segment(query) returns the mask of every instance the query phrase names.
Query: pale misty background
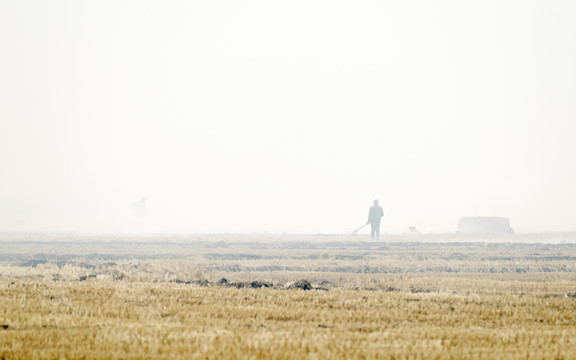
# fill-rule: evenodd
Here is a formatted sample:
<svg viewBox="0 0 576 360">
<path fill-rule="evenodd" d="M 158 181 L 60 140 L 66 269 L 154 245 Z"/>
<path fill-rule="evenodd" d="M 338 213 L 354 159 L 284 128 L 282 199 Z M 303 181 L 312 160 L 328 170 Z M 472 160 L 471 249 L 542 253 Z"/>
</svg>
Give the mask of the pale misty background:
<svg viewBox="0 0 576 360">
<path fill-rule="evenodd" d="M 576 231 L 576 143 L 576 2 L 572 1 L 188 1 L 0 1 L 0 231 L 183 232 L 210 233 L 288 232 L 293 233 L 349 233 L 365 222 L 373 198 L 378 198 L 385 211 L 382 232 L 404 232 L 412 225 L 423 231 L 455 232 L 458 218 L 464 215 L 507 216 L 517 232 Z M 135 217 L 133 203 L 145 196 L 148 210 L 144 218 Z"/>
</svg>

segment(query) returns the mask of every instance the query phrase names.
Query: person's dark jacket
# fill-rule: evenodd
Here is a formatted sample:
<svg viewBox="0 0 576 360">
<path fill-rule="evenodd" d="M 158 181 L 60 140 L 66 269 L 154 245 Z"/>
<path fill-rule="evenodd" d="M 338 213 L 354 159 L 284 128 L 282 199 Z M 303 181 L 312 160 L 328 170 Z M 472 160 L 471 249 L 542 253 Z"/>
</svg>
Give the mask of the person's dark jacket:
<svg viewBox="0 0 576 360">
<path fill-rule="evenodd" d="M 384 214 L 383 213 L 383 208 L 378 205 L 374 205 L 370 208 L 367 223 L 379 223 Z"/>
</svg>

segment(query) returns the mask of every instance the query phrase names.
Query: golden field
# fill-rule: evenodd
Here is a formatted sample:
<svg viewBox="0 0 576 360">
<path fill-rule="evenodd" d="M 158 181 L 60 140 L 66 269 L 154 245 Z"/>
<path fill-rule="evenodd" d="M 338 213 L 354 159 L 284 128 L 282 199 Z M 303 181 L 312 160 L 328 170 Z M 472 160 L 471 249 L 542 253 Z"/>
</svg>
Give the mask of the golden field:
<svg viewBox="0 0 576 360">
<path fill-rule="evenodd" d="M 231 359 L 435 359 L 489 358 L 500 359 L 576 359 L 576 246 L 572 244 L 519 244 L 506 239 L 469 239 L 459 242 L 431 243 L 425 238 L 396 238 L 384 243 L 372 243 L 360 238 L 314 236 L 244 237 L 230 236 L 194 237 L 147 237 L 17 236 L 0 237 L 0 359 L 142 359 L 146 358 Z"/>
</svg>

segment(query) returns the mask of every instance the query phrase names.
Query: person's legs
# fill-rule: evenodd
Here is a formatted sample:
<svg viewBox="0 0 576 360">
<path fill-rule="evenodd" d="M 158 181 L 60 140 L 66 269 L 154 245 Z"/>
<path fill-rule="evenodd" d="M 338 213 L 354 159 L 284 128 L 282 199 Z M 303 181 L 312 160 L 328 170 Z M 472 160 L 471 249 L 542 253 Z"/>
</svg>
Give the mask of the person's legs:
<svg viewBox="0 0 576 360">
<path fill-rule="evenodd" d="M 371 227 L 371 239 L 374 240 L 374 238 L 377 242 L 379 239 L 380 231 L 379 233 L 380 227 L 380 222 L 372 222 L 370 223 Z"/>
</svg>

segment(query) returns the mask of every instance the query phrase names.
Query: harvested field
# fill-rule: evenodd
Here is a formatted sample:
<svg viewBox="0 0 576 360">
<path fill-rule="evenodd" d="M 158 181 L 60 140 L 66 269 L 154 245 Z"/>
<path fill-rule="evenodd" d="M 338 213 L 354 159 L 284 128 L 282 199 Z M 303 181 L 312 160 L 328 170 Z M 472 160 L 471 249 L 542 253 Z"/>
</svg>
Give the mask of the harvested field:
<svg viewBox="0 0 576 360">
<path fill-rule="evenodd" d="M 397 237 L 386 243 L 370 243 L 358 238 L 330 236 L 180 236 L 167 237 L 6 235 L 0 237 L 0 358 L 11 359 L 45 358 L 126 359 L 157 358 L 269 358 L 278 359 L 311 358 L 325 359 L 406 358 L 503 358 L 524 359 L 575 358 L 576 352 L 576 244 L 520 243 L 502 239 L 446 238 L 439 244 L 422 237 Z M 560 237 L 571 240 L 569 233 Z"/>
</svg>

